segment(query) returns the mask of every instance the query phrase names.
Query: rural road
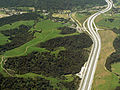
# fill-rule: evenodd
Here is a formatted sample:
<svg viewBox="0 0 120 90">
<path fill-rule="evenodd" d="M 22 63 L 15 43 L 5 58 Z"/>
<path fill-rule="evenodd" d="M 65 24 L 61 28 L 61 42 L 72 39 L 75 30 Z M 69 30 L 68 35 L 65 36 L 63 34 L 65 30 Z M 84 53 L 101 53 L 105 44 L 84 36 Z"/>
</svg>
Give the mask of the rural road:
<svg viewBox="0 0 120 90">
<path fill-rule="evenodd" d="M 113 4 L 112 0 L 104 0 L 106 1 L 108 5 L 106 6 L 108 7 L 103 10 L 99 11 L 96 13 L 92 15 L 88 18 L 86 20 L 83 24 L 83 26 L 85 30 L 90 36 L 93 42 L 92 48 L 88 59 L 87 64 L 84 70 L 84 72 L 82 76 L 83 76 L 79 86 L 78 90 L 91 90 L 94 76 L 98 60 L 100 54 L 101 46 L 101 39 L 99 35 L 98 30 L 96 26 L 94 21 L 96 18 L 98 16 L 103 13 L 107 12 L 108 11 L 112 8 Z M 73 18 L 75 23 L 78 25 L 79 23 L 79 21 L 78 21 Z"/>
</svg>

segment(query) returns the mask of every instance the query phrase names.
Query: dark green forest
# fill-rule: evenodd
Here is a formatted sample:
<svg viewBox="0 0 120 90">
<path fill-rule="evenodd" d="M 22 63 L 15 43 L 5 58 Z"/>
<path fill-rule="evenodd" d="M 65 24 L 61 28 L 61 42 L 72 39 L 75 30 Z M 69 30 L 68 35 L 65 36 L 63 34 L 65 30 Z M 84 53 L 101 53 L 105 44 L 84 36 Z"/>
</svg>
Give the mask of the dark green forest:
<svg viewBox="0 0 120 90">
<path fill-rule="evenodd" d="M 59 89 L 52 86 L 49 80 L 47 80 L 38 76 L 38 77 L 33 78 L 29 78 L 15 77 L 4 77 L 1 73 L 0 75 L 0 89 L 3 90 L 62 90 L 61 87 L 64 87 L 68 89 L 66 90 L 76 90 L 78 86 L 79 78 L 80 77 L 75 77 L 73 81 L 69 82 L 65 81 L 63 82 L 55 83 L 58 85 L 56 86 L 60 88 Z M 65 80 L 65 77 L 64 78 Z"/>
<path fill-rule="evenodd" d="M 17 15 L 13 15 L 9 17 L 0 18 L 0 26 L 2 26 L 6 24 L 10 24 L 18 21 L 22 21 L 23 19 L 23 21 L 28 20 L 37 20 L 37 18 L 42 18 L 43 20 L 44 17 L 38 14 L 34 13 L 22 13 L 24 14 Z"/>
<path fill-rule="evenodd" d="M 87 6 L 87 7 L 90 6 L 101 5 L 105 4 L 105 1 L 103 0 L 0 0 L 0 7 L 8 7 L 23 6 L 32 6 L 36 8 L 50 10 L 48 9 L 53 9 L 51 10 L 56 9 L 72 9 L 77 7 L 84 8 Z"/>
<path fill-rule="evenodd" d="M 4 77 L 1 73 L 0 76 L 0 89 L 3 90 L 21 90 L 21 89 L 25 90 L 29 90 L 33 88 L 33 89 L 36 88 L 40 90 L 44 90 L 42 89 L 47 90 L 49 89 L 50 90 L 54 89 L 52 88 L 54 87 L 50 85 L 50 81 L 46 80 L 45 79 L 40 77 L 36 77 L 35 79 L 29 78 L 25 78 L 11 77 Z"/>
<path fill-rule="evenodd" d="M 57 29 L 62 31 L 61 32 L 60 34 L 71 34 L 76 32 L 77 30 L 73 28 L 70 28 L 66 26 L 62 27 L 60 27 Z"/>
<path fill-rule="evenodd" d="M 92 44 L 92 42 L 90 38 L 85 34 L 81 34 L 79 35 L 78 35 L 62 37 L 55 38 L 39 44 L 38 46 L 42 48 L 45 48 L 50 51 L 48 52 L 41 52 L 43 53 L 35 52 L 31 52 L 33 53 L 26 55 L 28 56 L 24 56 L 18 57 L 8 58 L 5 65 L 4 64 L 4 68 L 9 69 L 15 70 L 16 72 L 14 73 L 19 74 L 23 74 L 31 72 L 33 73 L 40 74 L 47 76 L 49 76 L 60 77 L 61 75 L 74 74 L 78 73 L 81 68 L 87 60 L 88 59 L 88 55 L 89 51 L 83 48 L 87 48 L 91 46 Z M 56 50 L 56 49 L 60 47 L 63 47 L 67 50 L 63 50 L 58 53 L 56 57 L 56 55 L 51 53 L 51 52 Z M 22 63 L 21 61 L 22 59 Z"/>
</svg>

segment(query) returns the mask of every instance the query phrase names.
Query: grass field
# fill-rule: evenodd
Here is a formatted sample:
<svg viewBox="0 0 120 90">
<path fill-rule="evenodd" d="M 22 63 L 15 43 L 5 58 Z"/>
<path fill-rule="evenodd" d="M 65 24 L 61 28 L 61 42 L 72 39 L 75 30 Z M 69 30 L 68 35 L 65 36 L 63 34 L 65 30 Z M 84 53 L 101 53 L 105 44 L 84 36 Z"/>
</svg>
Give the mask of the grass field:
<svg viewBox="0 0 120 90">
<path fill-rule="evenodd" d="M 0 14 L 5 14 L 5 12 L 0 11 Z"/>
<path fill-rule="evenodd" d="M 0 31 L 3 30 L 1 31 L 6 30 L 17 28 L 21 25 L 22 25 L 22 24 L 31 26 L 35 23 L 34 22 L 33 20 L 28 20 L 26 21 L 20 21 L 13 23 L 11 24 L 13 25 L 7 24 L 5 25 L 0 27 Z"/>
<path fill-rule="evenodd" d="M 1 27 L 0 26 L 0 31 L 3 30 L 1 31 L 6 30 L 17 28 L 21 25 L 24 24 L 24 25 L 28 25 L 32 26 L 34 23 L 34 21 L 32 20 L 28 21 L 20 21 L 13 23 L 11 24 L 13 25 L 8 24 Z M 3 45 L 9 42 L 11 41 L 7 39 L 10 37 L 4 36 L 4 35 L 0 33 L 0 45 Z"/>
<path fill-rule="evenodd" d="M 111 65 L 112 67 L 112 72 L 119 74 L 120 74 L 120 63 L 115 63 Z"/>
<path fill-rule="evenodd" d="M 83 23 L 89 16 L 82 14 L 76 13 L 76 15 L 75 15 L 78 20 L 79 20 L 82 25 Z"/>
<path fill-rule="evenodd" d="M 37 37 L 27 43 L 19 47 L 12 50 L 7 51 L 4 55 L 8 57 L 12 57 L 25 55 L 33 51 L 34 51 L 34 48 L 38 51 L 45 51 L 45 49 L 41 49 L 36 47 L 37 44 L 41 42 L 44 42 L 50 39 L 57 37 L 62 37 L 67 36 L 69 35 L 62 35 L 60 34 L 60 30 L 57 30 L 57 27 L 61 27 L 64 26 L 60 23 L 55 23 L 49 20 L 44 20 L 46 21 L 39 22 L 36 26 L 36 30 L 40 30 L 41 28 L 42 32 L 43 33 L 35 33 L 35 37 Z M 74 33 L 77 34 L 79 33 Z M 32 47 L 33 47 L 33 48 L 29 48 Z"/>
<path fill-rule="evenodd" d="M 10 37 L 7 37 L 0 33 L 0 45 L 3 45 L 11 41 L 8 39 Z"/>
<path fill-rule="evenodd" d="M 109 14 L 103 14 L 96 19 L 97 26 L 101 28 L 101 27 L 104 28 L 110 29 L 117 28 L 119 29 L 120 27 L 120 15 L 118 14 L 116 14 L 112 16 Z M 111 19 L 111 18 L 115 20 L 112 22 L 111 22 L 106 19 Z"/>
<path fill-rule="evenodd" d="M 102 46 L 99 60 L 98 62 L 96 71 L 94 79 L 93 86 L 92 90 L 114 90 L 116 87 L 117 86 L 119 85 L 118 80 L 119 82 L 119 79 L 116 75 L 112 73 L 107 70 L 106 71 L 105 64 L 107 57 L 111 55 L 115 50 L 113 46 L 113 42 L 114 40 L 117 36 L 114 32 L 110 30 L 105 30 L 107 31 L 101 31 L 99 32 L 102 39 Z"/>
<path fill-rule="evenodd" d="M 92 90 L 116 90 L 114 89 L 118 86 L 120 86 L 119 82 L 118 84 L 119 80 L 119 77 L 118 77 L 113 73 L 114 72 L 118 73 L 120 72 L 120 68 L 119 66 L 120 64 L 116 63 L 112 65 L 112 68 L 113 72 L 112 72 L 109 72 L 105 67 L 105 63 L 107 58 L 114 52 L 115 52 L 115 50 L 113 46 L 113 43 L 115 39 L 118 35 L 113 32 L 114 31 L 109 30 L 115 28 L 113 27 L 120 28 L 120 15 L 118 14 L 116 14 L 112 16 L 109 15 L 111 14 L 103 14 L 97 18 L 96 21 L 97 25 L 99 28 L 103 28 L 107 30 L 101 31 L 99 31 L 102 41 L 102 45 L 100 57 L 98 62 L 97 69 L 95 74 L 94 83 L 93 81 L 93 86 Z M 105 20 L 112 18 L 115 20 L 113 22 L 107 21 Z"/>
<path fill-rule="evenodd" d="M 55 13 L 51 16 L 56 17 L 67 19 L 69 18 L 68 14 L 63 14 Z"/>
</svg>

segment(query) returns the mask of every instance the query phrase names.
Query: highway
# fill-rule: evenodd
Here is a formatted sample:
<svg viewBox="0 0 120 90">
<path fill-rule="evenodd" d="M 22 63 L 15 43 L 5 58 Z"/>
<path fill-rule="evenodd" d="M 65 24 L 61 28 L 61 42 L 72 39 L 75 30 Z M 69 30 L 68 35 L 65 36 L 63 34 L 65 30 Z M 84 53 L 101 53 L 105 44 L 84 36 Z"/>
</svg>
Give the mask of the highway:
<svg viewBox="0 0 120 90">
<path fill-rule="evenodd" d="M 91 52 L 89 56 L 85 70 L 80 84 L 78 90 L 91 90 L 92 85 L 95 72 L 96 68 L 100 53 L 101 47 L 101 39 L 99 35 L 98 30 L 94 22 L 94 21 L 96 18 L 98 16 L 103 13 L 104 13 L 108 11 L 112 8 L 113 4 L 112 0 L 104 0 L 106 1 L 108 5 L 107 4 L 107 8 L 92 15 L 87 19 L 83 25 L 84 28 L 88 33 L 93 41 L 93 44 Z M 87 23 L 87 27 L 86 29 L 85 23 Z"/>
<path fill-rule="evenodd" d="M 92 15 L 88 18 L 86 20 L 83 24 L 83 27 L 87 33 L 88 33 L 91 38 L 93 42 L 92 48 L 88 59 L 87 64 L 85 68 L 84 72 L 82 76 L 83 76 L 80 83 L 78 90 L 91 90 L 93 81 L 96 68 L 100 53 L 101 47 L 101 41 L 100 34 L 99 36 L 97 25 L 96 27 L 94 20 L 95 22 L 96 17 L 103 13 L 107 12 L 108 11 L 112 8 L 113 4 L 112 0 L 105 0 L 107 3 L 107 7 L 103 10 L 99 11 L 96 13 Z M 73 18 L 72 20 L 78 25 L 80 26 L 79 21 Z M 87 28 L 86 26 L 87 24 Z"/>
</svg>

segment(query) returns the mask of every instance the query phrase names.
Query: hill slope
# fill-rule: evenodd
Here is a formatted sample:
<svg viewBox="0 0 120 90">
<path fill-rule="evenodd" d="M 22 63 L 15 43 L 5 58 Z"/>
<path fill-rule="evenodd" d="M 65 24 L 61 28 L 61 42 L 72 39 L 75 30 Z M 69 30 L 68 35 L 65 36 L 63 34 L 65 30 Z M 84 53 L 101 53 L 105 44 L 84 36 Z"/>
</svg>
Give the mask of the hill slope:
<svg viewBox="0 0 120 90">
<path fill-rule="evenodd" d="M 33 6 L 37 7 L 41 9 L 71 9 L 77 6 L 82 7 L 82 8 L 88 6 L 89 6 L 93 5 L 91 6 L 96 5 L 101 5 L 105 4 L 105 1 L 103 0 L 0 0 L 0 7 L 7 7 L 22 6 Z"/>
</svg>

